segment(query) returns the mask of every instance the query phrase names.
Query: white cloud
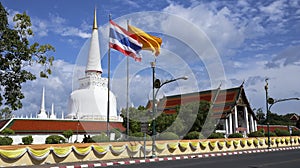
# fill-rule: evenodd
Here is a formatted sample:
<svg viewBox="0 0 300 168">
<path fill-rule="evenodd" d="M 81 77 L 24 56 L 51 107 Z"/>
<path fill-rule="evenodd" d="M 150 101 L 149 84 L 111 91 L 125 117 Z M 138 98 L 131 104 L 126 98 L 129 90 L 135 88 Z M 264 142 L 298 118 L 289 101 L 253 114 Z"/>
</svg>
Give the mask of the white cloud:
<svg viewBox="0 0 300 168">
<path fill-rule="evenodd" d="M 164 9 L 164 11 L 173 14 L 177 15 L 191 22 L 204 31 L 204 33 L 208 35 L 209 38 L 216 47 L 219 52 L 223 55 L 230 55 L 233 53 L 230 49 L 239 47 L 244 41 L 246 37 L 243 33 L 243 29 L 240 30 L 238 20 L 236 20 L 229 18 L 232 13 L 227 7 L 224 7 L 218 11 L 214 12 L 214 10 L 209 8 L 204 4 L 198 6 L 194 7 L 184 8 L 183 6 L 175 5 L 171 5 Z M 179 27 L 178 32 L 181 31 Z M 199 40 L 198 38 L 194 40 Z"/>
<path fill-rule="evenodd" d="M 49 36 L 49 33 L 53 33 L 58 35 L 60 36 L 79 37 L 85 39 L 89 38 L 90 36 L 90 32 L 84 32 L 88 29 L 80 29 L 77 27 L 69 26 L 66 19 L 59 16 L 60 15 L 49 14 L 49 18 L 47 19 L 43 19 L 36 17 L 32 16 L 31 19 L 33 32 L 39 37 L 44 37 Z M 9 25 L 14 25 L 13 18 L 16 14 L 21 13 L 21 12 L 9 9 L 6 9 L 9 13 L 8 17 Z M 85 24 L 83 23 L 80 28 L 83 28 Z"/>
<path fill-rule="evenodd" d="M 27 70 L 37 75 L 37 79 L 34 81 L 28 81 L 22 85 L 22 90 L 25 96 L 26 97 L 22 100 L 23 108 L 12 113 L 16 116 L 29 116 L 31 113 L 34 117 L 39 111 L 41 102 L 42 88 L 45 87 L 46 110 L 50 113 L 51 104 L 54 103 L 55 107 L 55 111 L 59 117 L 60 117 L 63 110 L 66 115 L 67 111 L 67 107 L 68 99 L 72 89 L 72 81 L 73 65 L 69 63 L 65 62 L 61 60 L 55 60 L 52 69 L 52 75 L 50 75 L 48 79 L 40 78 L 38 75 L 40 71 L 43 67 L 39 65 L 34 65 L 31 67 L 27 67 Z"/>
<path fill-rule="evenodd" d="M 260 11 L 267 14 L 268 16 L 268 20 L 273 21 L 282 21 L 284 16 L 285 16 L 285 12 L 284 9 L 286 6 L 286 1 L 284 0 L 276 0 L 278 1 L 274 1 L 270 4 L 266 6 L 262 6 L 258 9 L 262 10 Z"/>
<path fill-rule="evenodd" d="M 277 55 L 270 61 L 266 64 L 266 67 L 269 68 L 275 67 L 286 66 L 292 64 L 298 64 L 298 63 L 300 60 L 300 56 L 299 52 L 300 48 L 300 45 L 296 46 L 290 46 L 285 49 Z"/>
<path fill-rule="evenodd" d="M 140 7 L 140 5 L 134 1 L 130 0 L 125 0 L 124 2 L 130 5 L 131 6 L 136 7 Z"/>
<path fill-rule="evenodd" d="M 264 88 L 265 82 L 265 78 L 268 77 L 269 79 L 269 96 L 278 99 L 294 97 L 300 97 L 299 90 L 300 79 L 294 76 L 300 71 L 300 66 L 295 65 L 291 65 L 283 66 L 279 68 L 267 69 L 265 67 L 266 61 L 256 61 L 254 60 L 250 62 L 248 60 L 247 64 L 251 66 L 240 69 L 236 72 L 231 72 L 226 74 L 228 80 L 227 83 L 228 87 L 235 87 L 241 84 L 244 79 L 245 81 L 245 87 L 246 94 L 253 108 L 257 108 L 261 107 L 265 110 L 265 92 Z M 294 112 L 299 113 L 298 109 L 300 109 L 300 102 L 284 102 L 280 104 L 276 104 L 272 109 L 272 111 L 277 113 L 284 114 L 290 112 Z"/>
</svg>

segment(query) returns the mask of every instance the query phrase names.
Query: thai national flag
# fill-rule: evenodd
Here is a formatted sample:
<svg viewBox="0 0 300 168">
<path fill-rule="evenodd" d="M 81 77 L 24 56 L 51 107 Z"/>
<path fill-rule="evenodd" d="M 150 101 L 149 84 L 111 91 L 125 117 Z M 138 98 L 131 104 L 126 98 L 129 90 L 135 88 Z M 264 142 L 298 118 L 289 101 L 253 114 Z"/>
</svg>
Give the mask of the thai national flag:
<svg viewBox="0 0 300 168">
<path fill-rule="evenodd" d="M 136 35 L 129 32 L 120 26 L 115 23 L 111 20 L 110 19 L 110 23 L 109 42 L 109 47 L 119 51 L 123 53 L 124 55 L 129 56 L 135 59 L 135 61 L 140 62 L 141 60 L 141 58 L 138 53 L 142 48 L 142 44 L 137 41 L 138 37 L 137 39 Z"/>
</svg>

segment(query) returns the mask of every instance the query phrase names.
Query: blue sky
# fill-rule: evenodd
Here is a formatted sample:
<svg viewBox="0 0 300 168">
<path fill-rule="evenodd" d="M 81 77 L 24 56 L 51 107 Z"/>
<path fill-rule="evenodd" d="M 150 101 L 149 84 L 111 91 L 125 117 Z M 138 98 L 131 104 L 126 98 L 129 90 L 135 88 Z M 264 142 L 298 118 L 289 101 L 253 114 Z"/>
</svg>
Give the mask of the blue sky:
<svg viewBox="0 0 300 168">
<path fill-rule="evenodd" d="M 15 112 L 16 115 L 34 115 L 39 109 L 42 86 L 46 86 L 46 105 L 49 111 L 52 101 L 55 105 L 55 111 L 59 114 L 63 111 L 67 113 L 68 98 L 72 90 L 76 85 L 77 78 L 83 75 L 79 73 L 86 60 L 86 50 L 91 31 L 93 19 L 93 11 L 96 5 L 101 49 L 103 76 L 107 76 L 107 64 L 106 66 L 108 31 L 107 27 L 108 19 L 108 14 L 112 14 L 112 19 L 125 28 L 127 18 L 131 24 L 163 38 L 162 52 L 157 59 L 157 77 L 164 80 L 185 75 L 189 76 L 189 80 L 170 84 L 161 90 L 160 96 L 212 89 L 217 87 L 222 82 L 222 88 L 238 87 L 245 80 L 245 90 L 252 107 L 265 109 L 265 103 L 264 78 L 269 77 L 269 94 L 276 99 L 294 97 L 300 97 L 300 51 L 300 0 L 249 1 L 245 0 L 237 1 L 199 1 L 195 0 L 185 1 L 177 0 L 145 1 L 117 0 L 111 1 L 101 0 L 95 1 L 63 0 L 33 0 L 29 1 L 1 0 L 2 4 L 10 14 L 10 21 L 15 13 L 26 12 L 31 18 L 35 35 L 31 40 L 44 44 L 49 43 L 56 48 L 53 74 L 48 80 L 42 79 L 24 84 L 23 89 L 26 97 L 23 101 L 24 109 Z M 143 59 L 142 63 L 136 63 L 130 59 L 131 74 L 130 79 L 130 97 L 132 105 L 145 105 L 151 94 L 151 70 L 149 62 L 153 60 L 153 55 L 147 51 L 142 51 Z M 124 107 L 125 59 L 120 53 L 112 51 L 112 87 L 118 99 L 119 108 Z M 299 113 L 300 101 L 291 101 L 273 105 L 272 111 L 283 114 L 290 112 Z M 35 66 L 27 68 L 37 73 L 41 67 Z"/>
</svg>

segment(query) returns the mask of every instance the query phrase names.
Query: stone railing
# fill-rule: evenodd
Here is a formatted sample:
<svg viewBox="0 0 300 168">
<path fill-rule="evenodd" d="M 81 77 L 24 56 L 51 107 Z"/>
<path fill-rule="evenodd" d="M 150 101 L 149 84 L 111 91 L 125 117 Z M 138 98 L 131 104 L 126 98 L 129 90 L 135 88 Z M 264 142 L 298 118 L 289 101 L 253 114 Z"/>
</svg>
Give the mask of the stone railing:
<svg viewBox="0 0 300 168">
<path fill-rule="evenodd" d="M 146 141 L 146 150 L 144 150 L 143 142 L 135 141 L 131 141 L 129 142 L 120 142 L 98 143 L 76 144 L 58 144 L 36 145 L 22 145 L 0 146 L 0 165 L 5 167 L 8 166 L 21 166 L 50 164 L 74 162 L 79 161 L 93 161 L 118 159 L 129 158 L 139 158 L 144 157 L 144 151 L 146 151 L 145 155 L 149 158 L 152 154 L 152 141 Z M 267 138 L 238 138 L 234 139 L 214 139 L 192 140 L 181 140 L 159 141 L 156 142 L 156 154 L 158 157 L 172 155 L 183 155 L 204 153 L 242 150 L 267 148 Z M 300 146 L 300 136 L 294 136 L 292 137 L 272 137 L 270 147 L 274 148 L 292 146 Z"/>
</svg>

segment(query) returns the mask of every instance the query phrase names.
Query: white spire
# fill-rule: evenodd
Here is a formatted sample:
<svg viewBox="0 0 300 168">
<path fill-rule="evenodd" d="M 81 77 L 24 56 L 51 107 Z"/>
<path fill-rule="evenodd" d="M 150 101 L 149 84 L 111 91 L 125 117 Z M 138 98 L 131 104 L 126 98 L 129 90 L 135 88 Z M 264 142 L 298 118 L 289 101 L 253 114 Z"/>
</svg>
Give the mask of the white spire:
<svg viewBox="0 0 300 168">
<path fill-rule="evenodd" d="M 62 111 L 61 119 L 64 119 L 64 111 Z"/>
<path fill-rule="evenodd" d="M 54 104 L 52 103 L 51 113 L 50 118 L 51 119 L 56 119 L 56 116 L 54 112 Z"/>
<path fill-rule="evenodd" d="M 96 15 L 96 8 L 94 11 L 94 21 L 93 26 L 91 39 L 90 43 L 90 47 L 88 57 L 88 62 L 86 68 L 86 73 L 89 72 L 93 72 L 102 73 L 102 71 L 100 59 L 100 50 L 99 46 L 98 31 Z"/>
<path fill-rule="evenodd" d="M 47 118 L 47 116 L 45 108 L 45 88 L 43 87 L 42 93 L 42 97 L 41 106 L 40 113 L 38 114 L 38 118 Z"/>
<path fill-rule="evenodd" d="M 41 111 L 45 111 L 45 87 L 43 87 L 42 94 L 41 108 Z"/>
</svg>

